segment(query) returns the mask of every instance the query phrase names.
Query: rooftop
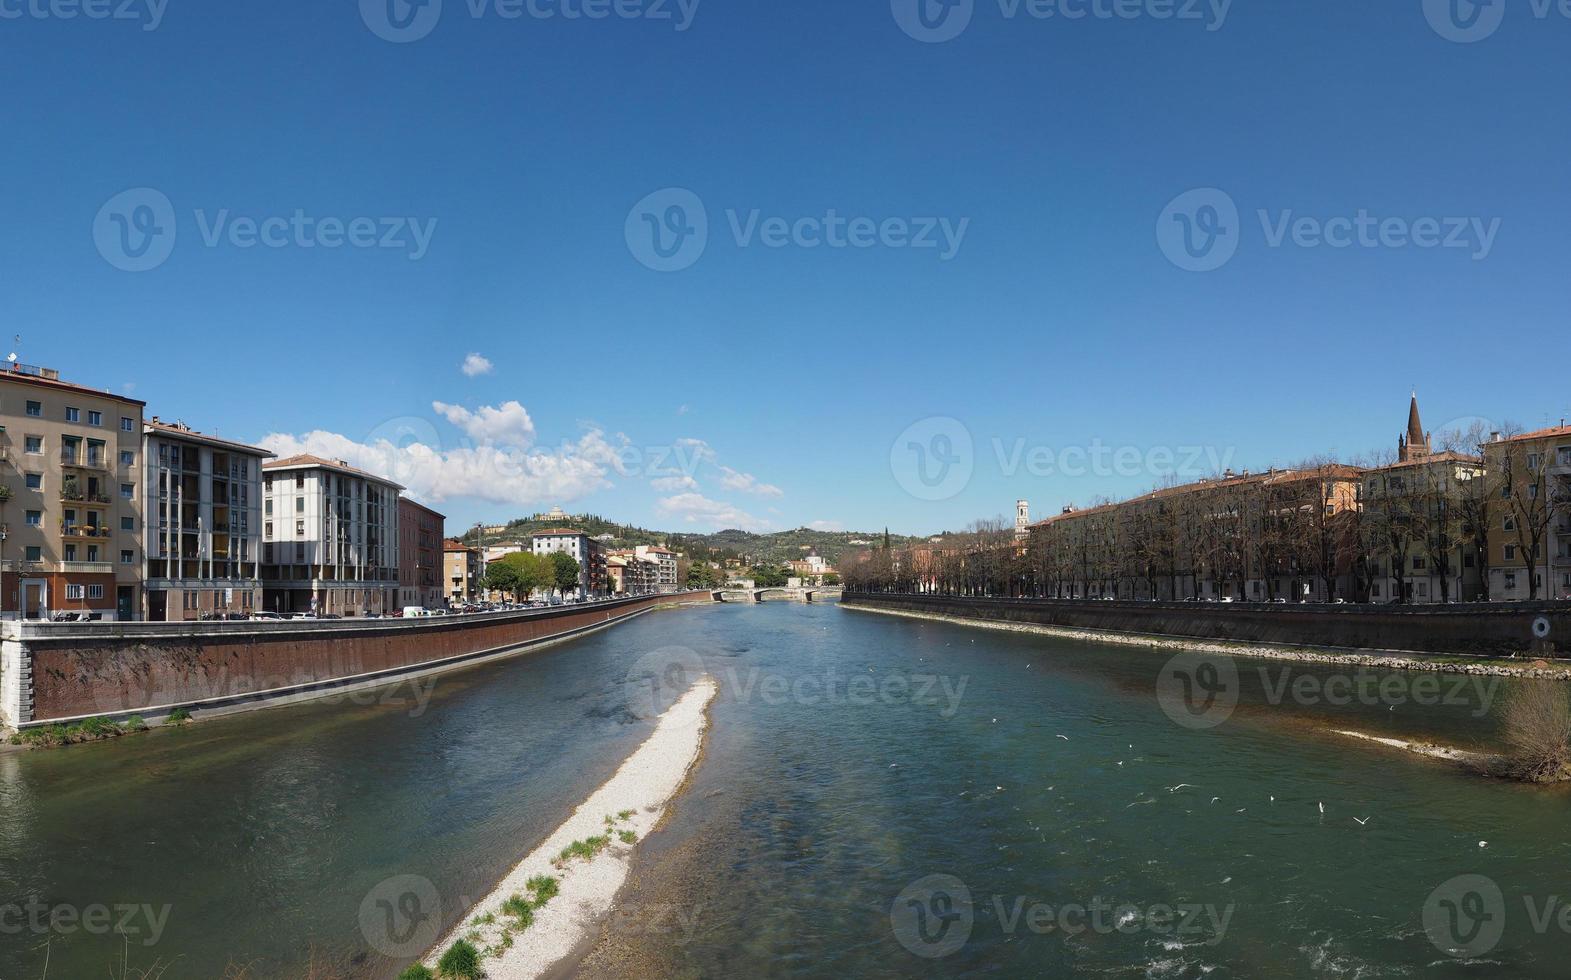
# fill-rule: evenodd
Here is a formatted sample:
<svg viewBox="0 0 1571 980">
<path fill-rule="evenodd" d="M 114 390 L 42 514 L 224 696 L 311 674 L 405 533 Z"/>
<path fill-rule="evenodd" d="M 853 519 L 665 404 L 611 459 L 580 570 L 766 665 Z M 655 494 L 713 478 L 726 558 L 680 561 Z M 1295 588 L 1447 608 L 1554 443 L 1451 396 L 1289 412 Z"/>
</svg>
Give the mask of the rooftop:
<svg viewBox="0 0 1571 980">
<path fill-rule="evenodd" d="M 352 467 L 344 460 L 329 460 L 310 454 L 302 454 L 282 459 L 278 459 L 262 464 L 265 471 L 273 471 L 289 469 L 318 468 L 341 472 L 365 478 L 402 490 L 404 487 L 385 477 Z"/>
<path fill-rule="evenodd" d="M 158 416 L 154 416 L 142 426 L 144 434 L 163 434 L 266 458 L 274 458 L 276 454 L 260 447 L 208 435 L 193 429 L 178 421 L 171 423 L 162 422 Z"/>
<path fill-rule="evenodd" d="M 17 382 L 46 389 L 97 396 L 140 407 L 145 407 L 145 401 L 120 395 L 104 390 L 74 384 L 59 380 L 59 371 L 52 369 L 18 363 L 13 361 L 0 370 L 0 380 Z"/>
</svg>

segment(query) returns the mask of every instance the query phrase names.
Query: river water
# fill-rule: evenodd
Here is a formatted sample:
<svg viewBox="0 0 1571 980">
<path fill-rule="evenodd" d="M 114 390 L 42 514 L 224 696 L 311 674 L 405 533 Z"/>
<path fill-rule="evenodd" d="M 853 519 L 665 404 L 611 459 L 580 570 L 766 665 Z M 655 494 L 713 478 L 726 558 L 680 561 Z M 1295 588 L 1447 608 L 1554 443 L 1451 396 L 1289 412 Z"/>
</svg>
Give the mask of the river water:
<svg viewBox="0 0 1571 980">
<path fill-rule="evenodd" d="M 1331 726 L 1476 748 L 1492 741 L 1500 689 L 1398 674 L 1382 687 L 1339 687 L 1335 670 L 1237 660 L 1238 703 L 1204 697 L 1213 675 L 1164 653 L 913 620 L 827 605 L 772 603 L 669 610 L 518 659 L 442 676 L 430 690 L 402 685 L 367 703 L 304 704 L 57 752 L 0 753 L 0 980 L 48 977 L 131 975 L 162 966 L 162 977 L 389 977 L 424 937 L 444 929 L 546 835 L 645 738 L 681 667 L 706 669 L 722 683 L 703 763 L 662 829 L 644 844 L 619 911 L 599 930 L 579 972 L 592 977 L 851 976 L 1566 976 L 1571 922 L 1556 903 L 1570 895 L 1567 791 L 1501 783 L 1328 733 Z M 72 916 L 103 915 L 126 928 L 33 925 L 37 907 Z M 1174 676 L 1189 677 L 1189 703 L 1174 704 Z"/>
</svg>

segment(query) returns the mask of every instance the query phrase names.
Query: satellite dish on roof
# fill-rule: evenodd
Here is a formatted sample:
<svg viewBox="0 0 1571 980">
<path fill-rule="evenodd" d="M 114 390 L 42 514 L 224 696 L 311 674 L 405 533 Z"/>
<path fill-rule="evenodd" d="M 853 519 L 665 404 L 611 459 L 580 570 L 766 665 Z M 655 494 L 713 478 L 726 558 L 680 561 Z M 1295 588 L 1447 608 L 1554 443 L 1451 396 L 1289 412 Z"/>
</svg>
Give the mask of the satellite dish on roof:
<svg viewBox="0 0 1571 980">
<path fill-rule="evenodd" d="M 17 354 L 13 352 L 7 355 L 7 361 L 13 363 L 17 361 Z"/>
</svg>

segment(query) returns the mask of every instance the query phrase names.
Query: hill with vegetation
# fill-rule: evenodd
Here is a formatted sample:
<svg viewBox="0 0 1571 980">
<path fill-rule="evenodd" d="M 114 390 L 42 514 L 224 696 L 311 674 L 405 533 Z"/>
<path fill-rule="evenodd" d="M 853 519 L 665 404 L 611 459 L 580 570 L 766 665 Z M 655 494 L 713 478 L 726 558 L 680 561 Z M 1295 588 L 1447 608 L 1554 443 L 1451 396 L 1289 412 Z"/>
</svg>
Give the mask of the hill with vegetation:
<svg viewBox="0 0 1571 980">
<path fill-rule="evenodd" d="M 836 567 L 843 555 L 884 541 L 885 531 L 826 531 L 804 527 L 763 534 L 731 528 L 710 533 L 660 531 L 612 521 L 598 515 L 582 514 L 553 517 L 539 513 L 511 521 L 500 531 L 492 530 L 483 534 L 486 546 L 520 542 L 541 531 L 569 527 L 586 532 L 590 537 L 610 536 L 609 547 L 630 548 L 639 545 L 664 545 L 699 561 L 737 560 L 748 566 L 777 565 L 814 552 Z M 890 534 L 889 543 L 896 547 L 905 547 L 927 539 Z M 459 539 L 471 545 L 477 541 L 473 528 Z"/>
</svg>

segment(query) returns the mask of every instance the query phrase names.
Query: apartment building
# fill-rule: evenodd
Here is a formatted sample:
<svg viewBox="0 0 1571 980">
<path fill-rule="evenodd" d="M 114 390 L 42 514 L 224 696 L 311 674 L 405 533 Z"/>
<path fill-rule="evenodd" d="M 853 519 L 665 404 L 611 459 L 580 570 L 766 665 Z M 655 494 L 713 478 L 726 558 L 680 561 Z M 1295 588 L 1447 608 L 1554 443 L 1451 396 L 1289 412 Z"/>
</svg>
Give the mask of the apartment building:
<svg viewBox="0 0 1571 980">
<path fill-rule="evenodd" d="M 217 616 L 246 615 L 262 607 L 263 502 L 262 466 L 275 455 L 264 449 L 203 434 L 178 421 L 166 423 L 155 416 L 142 426 L 142 512 L 140 520 L 145 581 L 145 617 L 152 621 L 185 621 Z"/>
<path fill-rule="evenodd" d="M 655 590 L 665 592 L 676 591 L 678 584 L 678 557 L 675 552 L 660 546 L 640 546 L 635 547 L 636 556 L 655 562 L 657 568 Z"/>
<path fill-rule="evenodd" d="M 1562 425 L 1510 436 L 1495 433 L 1484 447 L 1485 464 L 1491 476 L 1494 505 L 1490 508 L 1489 553 L 1490 597 L 1497 600 L 1571 598 L 1571 426 Z"/>
<path fill-rule="evenodd" d="M 399 608 L 398 499 L 402 487 L 393 481 L 349 466 L 345 461 L 302 455 L 265 463 L 263 470 L 263 568 L 264 606 L 270 611 L 350 616 L 385 613 Z"/>
<path fill-rule="evenodd" d="M 1357 510 L 1360 469 L 1332 464 L 1305 469 L 1233 474 L 1163 489 L 1126 501 L 1079 510 L 1072 508 L 1032 525 L 1026 555 L 1041 580 L 1035 587 L 1049 595 L 1068 598 L 1200 599 L 1256 601 L 1309 599 L 1316 602 L 1345 595 L 1352 589 L 1350 537 L 1357 529 L 1348 517 Z M 935 550 L 923 557 L 923 575 L 937 578 L 945 552 Z"/>
<path fill-rule="evenodd" d="M 532 537 L 531 547 L 534 554 L 548 556 L 555 553 L 567 554 L 579 563 L 580 574 L 578 592 L 581 597 L 593 594 L 603 594 L 607 584 L 607 557 L 604 547 L 581 530 L 563 528 L 540 531 Z"/>
<path fill-rule="evenodd" d="M 133 620 L 141 613 L 143 562 L 137 511 L 141 466 L 142 401 L 62 381 L 57 370 L 13 363 L 0 370 L 0 480 L 7 492 L 0 500 L 0 611 L 5 618 L 46 618 L 63 611 L 109 620 Z"/>
<path fill-rule="evenodd" d="M 607 564 L 608 588 L 613 594 L 639 594 L 657 591 L 660 565 L 653 557 L 641 557 L 632 549 L 608 551 Z"/>
<path fill-rule="evenodd" d="M 442 576 L 444 569 L 442 546 L 445 536 L 445 516 L 406 497 L 399 496 L 397 500 L 399 606 L 417 606 L 440 609 L 446 605 Z"/>
<path fill-rule="evenodd" d="M 454 538 L 444 542 L 443 551 L 444 572 L 443 579 L 449 601 L 454 604 L 482 599 L 482 589 L 484 566 L 481 549 L 465 545 Z"/>
</svg>

